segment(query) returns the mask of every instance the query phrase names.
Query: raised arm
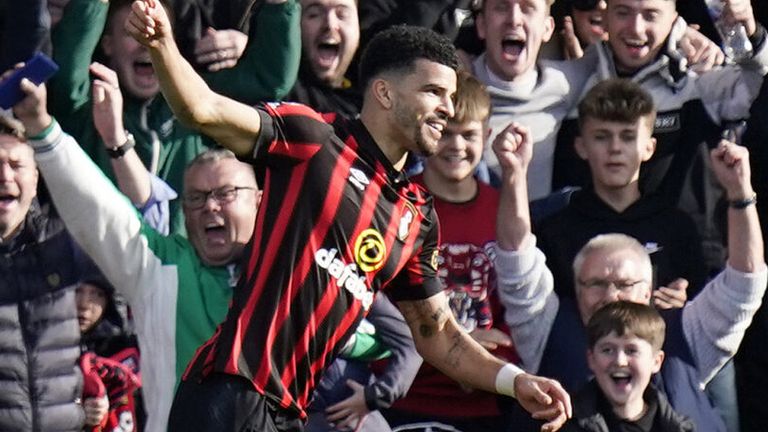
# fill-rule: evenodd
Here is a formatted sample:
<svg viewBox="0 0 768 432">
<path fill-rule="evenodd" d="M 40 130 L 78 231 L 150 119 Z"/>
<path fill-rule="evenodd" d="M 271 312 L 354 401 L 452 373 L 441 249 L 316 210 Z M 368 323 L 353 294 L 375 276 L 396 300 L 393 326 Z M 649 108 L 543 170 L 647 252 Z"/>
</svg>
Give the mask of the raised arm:
<svg viewBox="0 0 768 432">
<path fill-rule="evenodd" d="M 518 353 L 526 370 L 534 373 L 538 371 L 550 331 L 559 307 L 559 301 L 553 290 L 553 276 L 546 266 L 544 254 L 535 246 L 535 239 L 531 231 L 527 187 L 527 173 L 532 154 L 532 141 L 527 129 L 513 122 L 495 138 L 492 145 L 502 170 L 502 187 L 497 219 L 497 252 L 495 260 L 500 299 L 505 307 L 505 320 L 509 327 Z"/>
<path fill-rule="evenodd" d="M 529 164 L 532 158 L 532 142 L 527 129 L 516 123 L 512 123 L 496 136 L 492 145 L 502 170 L 502 176 L 501 183 L 502 195 L 499 206 L 499 216 L 497 220 L 497 245 L 502 249 L 510 251 L 516 251 L 532 247 L 533 239 L 528 201 L 527 184 L 526 178 Z"/>
<path fill-rule="evenodd" d="M 711 152 L 712 167 L 718 179 L 726 191 L 726 196 L 730 203 L 728 211 L 728 264 L 736 270 L 746 273 L 754 273 L 765 269 L 763 242 L 756 207 L 754 203 L 756 196 L 751 184 L 751 172 L 747 148 L 725 141 L 721 141 L 720 145 Z"/>
<path fill-rule="evenodd" d="M 111 157 L 111 163 L 119 188 L 131 201 L 136 207 L 143 207 L 151 196 L 150 174 L 133 148 L 133 143 L 128 142 L 128 134 L 123 127 L 123 101 L 116 73 L 105 66 L 95 62 L 90 69 L 95 78 L 93 82 L 93 121 L 104 145 L 106 151 L 114 151 L 121 148 L 124 153 L 121 157 Z"/>
<path fill-rule="evenodd" d="M 712 169 L 725 190 L 729 201 L 728 216 L 728 259 L 726 269 L 707 285 L 683 310 L 683 326 L 686 338 L 696 360 L 702 384 L 708 382 L 724 363 L 736 353 L 746 330 L 760 305 L 768 282 L 768 274 L 764 260 L 763 240 L 754 201 L 756 197 L 750 181 L 749 155 L 746 148 L 722 140 L 720 145 L 711 152 Z"/>
<path fill-rule="evenodd" d="M 535 418 L 547 421 L 541 431 L 555 431 L 571 416 L 570 398 L 558 382 L 526 373 L 512 364 L 506 363 L 490 354 L 468 335 L 455 320 L 448 304 L 447 298 L 442 291 L 424 300 L 398 302 L 398 306 L 410 328 L 418 351 L 426 361 L 453 379 L 469 386 L 487 391 L 516 397 L 519 403 Z"/>
<path fill-rule="evenodd" d="M 105 26 L 109 4 L 98 0 L 71 0 L 65 9 L 60 22 L 52 32 L 53 52 L 53 59 L 60 67 L 59 71 L 53 76 L 48 85 L 49 95 L 49 110 L 62 124 L 65 130 L 77 137 L 83 136 L 82 131 L 91 127 L 86 120 L 90 115 L 88 104 L 91 98 L 90 87 L 89 66 Z M 99 150 L 97 142 L 79 142 L 90 155 Z"/>
<path fill-rule="evenodd" d="M 116 189 L 70 136 L 65 133 L 46 111 L 44 85 L 36 86 L 25 78 L 21 83 L 21 87 L 28 96 L 14 107 L 14 113 L 24 125 L 30 143 L 35 150 L 35 156 L 38 167 L 45 180 L 55 205 L 70 234 L 99 267 L 114 286 L 131 302 L 153 293 L 152 287 L 146 279 L 166 262 L 156 257 L 151 248 L 161 241 L 160 236 L 149 229 L 144 228 L 135 209 Z M 167 249 L 174 247 L 173 242 L 167 241 Z"/>
<path fill-rule="evenodd" d="M 173 38 L 170 22 L 164 8 L 154 0 L 137 0 L 132 5 L 132 11 L 126 23 L 126 30 L 138 41 L 149 48 L 153 65 L 160 82 L 163 93 L 174 113 L 183 123 L 211 137 L 240 156 L 251 156 L 255 141 L 260 131 L 260 118 L 256 109 L 252 107 L 215 93 L 181 55 Z"/>
</svg>

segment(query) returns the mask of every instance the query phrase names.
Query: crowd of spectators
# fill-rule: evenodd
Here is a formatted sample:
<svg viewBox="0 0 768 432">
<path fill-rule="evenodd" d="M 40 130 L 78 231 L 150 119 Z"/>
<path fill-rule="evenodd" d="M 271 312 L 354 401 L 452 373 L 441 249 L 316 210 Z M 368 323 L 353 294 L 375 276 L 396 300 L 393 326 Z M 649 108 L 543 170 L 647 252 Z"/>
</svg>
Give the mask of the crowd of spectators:
<svg viewBox="0 0 768 432">
<path fill-rule="evenodd" d="M 573 401 L 566 431 L 763 431 L 768 427 L 759 389 L 768 384 L 768 311 L 761 304 L 768 280 L 763 237 L 768 221 L 768 8 L 750 0 L 724 0 L 722 17 L 712 17 L 704 0 L 0 0 L 0 83 L 37 52 L 47 53 L 60 67 L 45 85 L 21 82 L 24 98 L 0 114 L 0 430 L 177 431 L 199 421 L 183 409 L 212 401 L 218 392 L 235 395 L 210 405 L 236 407 L 232 420 L 213 419 L 208 425 L 266 425 L 279 431 L 532 431 L 562 426 L 571 404 L 560 399 L 558 381 Z M 752 45 L 750 56 L 736 60 L 724 56 L 715 20 L 742 26 Z M 515 372 L 511 391 L 498 383 L 494 389 L 479 370 L 514 362 L 525 374 Z M 306 161 L 331 158 L 313 147 L 331 147 L 334 159 L 373 161 L 373 171 L 344 163 L 320 169 Z M 430 316 L 454 344 L 442 354 L 426 328 Z M 347 242 L 347 250 L 330 248 L 314 236 L 318 225 Z M 253 389 L 267 401 L 266 411 L 241 412 Z M 518 385 L 523 379 L 552 400 L 531 402 Z M 473 369 L 454 356 L 478 352 Z M 423 113 L 422 92 L 436 101 L 435 109 Z M 324 293 L 345 288 L 349 296 L 328 301 Z M 430 301 L 438 290 L 449 314 Z M 435 45 L 410 59 L 436 33 Z M 387 37 L 409 46 L 379 46 Z M 284 303 L 273 284 L 293 295 Z M 314 204 L 305 190 L 322 190 Z M 408 88 L 415 75 L 427 84 Z"/>
</svg>

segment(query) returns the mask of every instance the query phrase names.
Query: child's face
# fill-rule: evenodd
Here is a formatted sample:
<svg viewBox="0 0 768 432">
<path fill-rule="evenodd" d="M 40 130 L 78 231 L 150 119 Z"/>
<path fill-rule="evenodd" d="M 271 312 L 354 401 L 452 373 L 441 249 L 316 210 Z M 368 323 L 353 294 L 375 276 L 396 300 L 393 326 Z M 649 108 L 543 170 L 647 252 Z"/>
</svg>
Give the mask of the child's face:
<svg viewBox="0 0 768 432">
<path fill-rule="evenodd" d="M 655 148 L 655 139 L 651 137 L 652 129 L 648 118 L 642 117 L 631 123 L 620 123 L 589 118 L 583 122 L 580 135 L 575 142 L 575 148 L 580 157 L 588 162 L 595 188 L 599 190 L 624 188 L 637 180 L 639 175 L 640 164 L 651 157 Z"/>
<path fill-rule="evenodd" d="M 613 332 L 598 340 L 594 347 L 588 351 L 588 364 L 594 375 L 599 386 L 615 412 L 619 417 L 626 418 L 622 413 L 633 413 L 642 412 L 644 403 L 643 394 L 649 383 L 652 375 L 660 370 L 664 356 L 663 351 L 654 351 L 653 347 L 645 340 L 630 334 L 619 337 Z"/>
<path fill-rule="evenodd" d="M 106 293 L 99 287 L 89 283 L 81 283 L 76 290 L 76 299 L 79 325 L 81 332 L 85 332 L 89 330 L 101 319 L 107 304 L 107 300 Z"/>
<path fill-rule="evenodd" d="M 651 63 L 663 47 L 677 16 L 675 1 L 671 0 L 608 0 L 605 23 L 607 31 L 610 36 L 609 43 L 612 49 L 617 69 L 622 72 L 632 73 Z"/>
<path fill-rule="evenodd" d="M 474 120 L 457 123 L 449 120 L 438 143 L 437 152 L 426 160 L 426 169 L 431 170 L 440 179 L 447 182 L 459 182 L 473 175 L 475 169 L 480 162 L 487 133 L 483 122 L 479 120 Z"/>
</svg>

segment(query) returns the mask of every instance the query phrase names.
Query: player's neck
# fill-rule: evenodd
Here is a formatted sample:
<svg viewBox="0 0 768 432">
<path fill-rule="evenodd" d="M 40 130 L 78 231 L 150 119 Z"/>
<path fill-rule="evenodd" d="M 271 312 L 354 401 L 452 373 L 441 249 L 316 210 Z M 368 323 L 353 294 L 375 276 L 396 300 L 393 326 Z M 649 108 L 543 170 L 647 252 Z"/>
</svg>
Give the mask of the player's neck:
<svg viewBox="0 0 768 432">
<path fill-rule="evenodd" d="M 405 165 L 408 153 L 407 149 L 402 144 L 406 138 L 393 135 L 398 131 L 394 128 L 389 127 L 385 120 L 385 116 L 366 108 L 365 103 L 359 117 L 362 123 L 368 131 L 376 144 L 396 170 L 402 170 Z"/>
</svg>

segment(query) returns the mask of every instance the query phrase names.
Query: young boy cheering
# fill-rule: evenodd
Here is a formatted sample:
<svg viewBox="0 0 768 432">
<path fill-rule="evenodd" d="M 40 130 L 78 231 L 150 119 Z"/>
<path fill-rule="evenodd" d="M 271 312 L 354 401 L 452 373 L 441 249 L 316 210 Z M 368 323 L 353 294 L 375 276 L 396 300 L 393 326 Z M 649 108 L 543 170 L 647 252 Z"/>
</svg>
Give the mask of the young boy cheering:
<svg viewBox="0 0 768 432">
<path fill-rule="evenodd" d="M 586 326 L 589 346 L 587 357 L 589 366 L 595 376 L 574 398 L 575 417 L 566 426 L 566 431 L 622 431 L 639 430 L 657 432 L 694 430 L 692 422 L 674 411 L 661 391 L 651 383 L 654 374 L 659 373 L 664 357 L 663 345 L 665 339 L 666 323 L 652 306 L 626 301 L 619 301 L 605 305 L 593 315 Z"/>
</svg>

